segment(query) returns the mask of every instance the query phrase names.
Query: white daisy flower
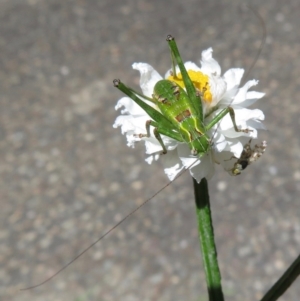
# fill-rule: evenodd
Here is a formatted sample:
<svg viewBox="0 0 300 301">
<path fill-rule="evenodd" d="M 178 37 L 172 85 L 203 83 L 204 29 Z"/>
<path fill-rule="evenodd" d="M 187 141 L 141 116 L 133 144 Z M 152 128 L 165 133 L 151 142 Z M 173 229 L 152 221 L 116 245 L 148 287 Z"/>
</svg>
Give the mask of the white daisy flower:
<svg viewBox="0 0 300 301">
<path fill-rule="evenodd" d="M 262 93 L 248 90 L 259 82 L 254 80 L 248 81 L 243 87 L 239 87 L 244 71 L 238 68 L 230 69 L 222 76 L 220 65 L 212 56 L 213 49 L 210 48 L 202 52 L 201 67 L 191 62 L 186 62 L 185 67 L 196 89 L 201 92 L 204 120 L 204 124 L 208 123 L 223 109 L 230 105 L 234 109 L 236 122 L 240 129 L 249 129 L 248 133 L 235 131 L 229 113 L 207 133 L 211 139 L 211 151 L 200 157 L 193 156 L 187 143 L 179 142 L 169 137 L 162 135 L 162 139 L 168 152 L 162 155 L 162 147 L 151 131 L 151 136 L 140 138 L 139 134 L 146 133 L 146 121 L 151 120 L 148 114 L 129 97 L 124 97 L 119 100 L 116 106 L 116 110 L 123 108 L 121 115 L 116 118 L 113 128 L 121 127 L 122 134 L 126 134 L 127 146 L 134 147 L 135 143 L 141 140 L 145 142 L 147 156 L 146 161 L 150 164 L 161 157 L 165 172 L 171 181 L 185 168 L 189 168 L 192 176 L 199 182 L 204 177 L 211 178 L 214 173 L 215 163 L 220 164 L 229 172 L 228 162 L 234 157 L 239 158 L 243 150 L 243 146 L 250 138 L 257 139 L 257 130 L 265 128 L 261 122 L 264 118 L 263 111 L 256 109 L 248 109 L 249 106 L 265 95 Z M 159 80 L 163 79 L 153 67 L 145 63 L 135 63 L 131 66 L 141 73 L 140 84 L 143 93 L 147 98 L 152 98 L 154 87 Z M 175 82 L 184 88 L 179 69 L 177 67 L 175 79 L 170 70 L 166 73 L 165 78 Z M 149 101 L 144 101 L 159 111 L 158 107 Z"/>
</svg>

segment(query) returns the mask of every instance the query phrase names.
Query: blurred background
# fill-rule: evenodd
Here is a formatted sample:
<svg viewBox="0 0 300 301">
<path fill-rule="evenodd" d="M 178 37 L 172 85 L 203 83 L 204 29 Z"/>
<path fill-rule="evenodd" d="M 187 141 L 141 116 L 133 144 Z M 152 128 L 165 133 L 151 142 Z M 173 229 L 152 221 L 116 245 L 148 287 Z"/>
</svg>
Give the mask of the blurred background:
<svg viewBox="0 0 300 301">
<path fill-rule="evenodd" d="M 197 301 L 208 300 L 197 235 L 191 177 L 187 172 L 109 236 L 50 282 L 34 290 L 22 291 L 18 289 L 33 285 L 49 277 L 128 213 L 168 182 L 158 161 L 150 166 L 146 163 L 143 144 L 131 150 L 126 145 L 126 139 L 112 125 L 118 113 L 113 108 L 122 95 L 112 84 L 113 78 L 120 78 L 129 85 L 138 89 L 139 73 L 131 69 L 132 62 L 148 62 L 163 75 L 170 66 L 170 55 L 165 39 L 167 34 L 175 35 L 184 60 L 199 62 L 202 50 L 213 46 L 215 56 L 224 71 L 233 67 L 249 68 L 259 48 L 262 38 L 263 28 L 252 11 L 241 10 L 241 4 L 251 3 L 263 17 L 267 30 L 267 42 L 249 78 L 259 79 L 259 85 L 253 90 L 265 92 L 266 96 L 254 106 L 265 112 L 267 131 L 259 138 L 268 140 L 268 147 L 264 156 L 237 177 L 231 177 L 219 167 L 210 184 L 212 210 L 225 296 L 227 300 L 259 300 L 296 257 L 300 249 L 299 197 L 300 187 L 300 145 L 299 140 L 300 88 L 299 0 L 287 0 L 282 4 L 277 1 L 219 1 L 187 0 L 183 1 L 117 0 L 0 0 L 0 188 L 0 296 L 2 300 L 26 301 L 52 300 L 121 300 L 125 301 L 146 300 L 184 300 Z M 299 300 L 300 288 L 298 280 L 280 300 Z"/>
</svg>

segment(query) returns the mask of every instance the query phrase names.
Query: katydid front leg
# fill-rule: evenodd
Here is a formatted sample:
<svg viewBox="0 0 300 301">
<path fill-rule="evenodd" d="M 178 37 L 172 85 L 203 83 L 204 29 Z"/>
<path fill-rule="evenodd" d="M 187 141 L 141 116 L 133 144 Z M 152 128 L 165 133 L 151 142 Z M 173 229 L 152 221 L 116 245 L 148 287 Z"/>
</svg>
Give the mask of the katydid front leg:
<svg viewBox="0 0 300 301">
<path fill-rule="evenodd" d="M 154 127 L 153 132 L 154 135 L 156 139 L 157 139 L 161 146 L 162 146 L 163 150 L 162 154 L 166 154 L 167 153 L 167 149 L 162 139 L 157 127 L 157 123 L 151 120 L 147 120 L 149 121 L 146 121 L 146 134 L 138 134 L 136 135 L 140 138 L 146 137 L 149 138 L 150 136 L 150 126 L 152 126 Z"/>
<path fill-rule="evenodd" d="M 238 128 L 236 124 L 235 117 L 235 113 L 233 108 L 229 106 L 227 109 L 229 110 L 229 113 L 234 126 L 235 131 L 238 132 L 243 132 L 248 133 L 252 131 L 253 130 L 245 129 L 238 129 Z"/>
<path fill-rule="evenodd" d="M 146 134 L 136 134 L 134 135 L 140 138 L 146 137 L 149 138 L 150 136 L 150 127 L 151 125 L 155 127 L 156 125 L 154 124 L 156 123 L 151 120 L 147 120 L 145 125 L 146 129 Z"/>
<path fill-rule="evenodd" d="M 238 128 L 236 123 L 234 110 L 232 107 L 228 106 L 228 107 L 222 110 L 219 114 L 215 116 L 211 122 L 206 126 L 206 130 L 208 130 L 210 129 L 222 119 L 225 115 L 229 113 L 235 130 L 237 132 L 241 132 L 248 133 L 252 131 L 253 130 L 247 129 L 240 129 Z"/>
</svg>

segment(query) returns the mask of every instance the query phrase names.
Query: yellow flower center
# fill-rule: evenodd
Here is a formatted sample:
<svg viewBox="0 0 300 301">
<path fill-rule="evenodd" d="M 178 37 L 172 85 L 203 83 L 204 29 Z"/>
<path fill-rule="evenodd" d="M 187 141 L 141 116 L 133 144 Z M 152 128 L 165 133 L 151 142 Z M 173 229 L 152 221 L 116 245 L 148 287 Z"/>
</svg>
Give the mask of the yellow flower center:
<svg viewBox="0 0 300 301">
<path fill-rule="evenodd" d="M 202 100 L 208 103 L 212 103 L 212 94 L 210 90 L 209 79 L 209 77 L 201 72 L 201 71 L 188 70 L 188 74 L 191 80 L 195 87 L 201 94 Z M 183 81 L 181 73 L 177 73 L 176 76 L 172 75 L 170 75 L 167 79 L 174 82 L 183 88 L 185 87 Z"/>
</svg>

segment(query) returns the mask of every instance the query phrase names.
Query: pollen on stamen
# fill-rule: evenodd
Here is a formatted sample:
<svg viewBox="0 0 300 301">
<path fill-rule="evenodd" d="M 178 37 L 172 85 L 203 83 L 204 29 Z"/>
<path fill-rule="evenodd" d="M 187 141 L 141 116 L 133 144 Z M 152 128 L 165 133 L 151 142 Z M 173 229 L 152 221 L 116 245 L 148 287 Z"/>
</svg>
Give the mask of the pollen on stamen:
<svg viewBox="0 0 300 301">
<path fill-rule="evenodd" d="M 189 76 L 195 87 L 198 91 L 200 91 L 202 97 L 202 101 L 203 101 L 210 104 L 212 101 L 212 94 L 210 90 L 209 79 L 209 77 L 201 72 L 201 71 L 188 70 L 187 73 L 188 71 Z M 167 79 L 176 83 L 184 89 L 184 85 L 181 73 L 177 73 L 175 78 L 172 74 Z"/>
</svg>

